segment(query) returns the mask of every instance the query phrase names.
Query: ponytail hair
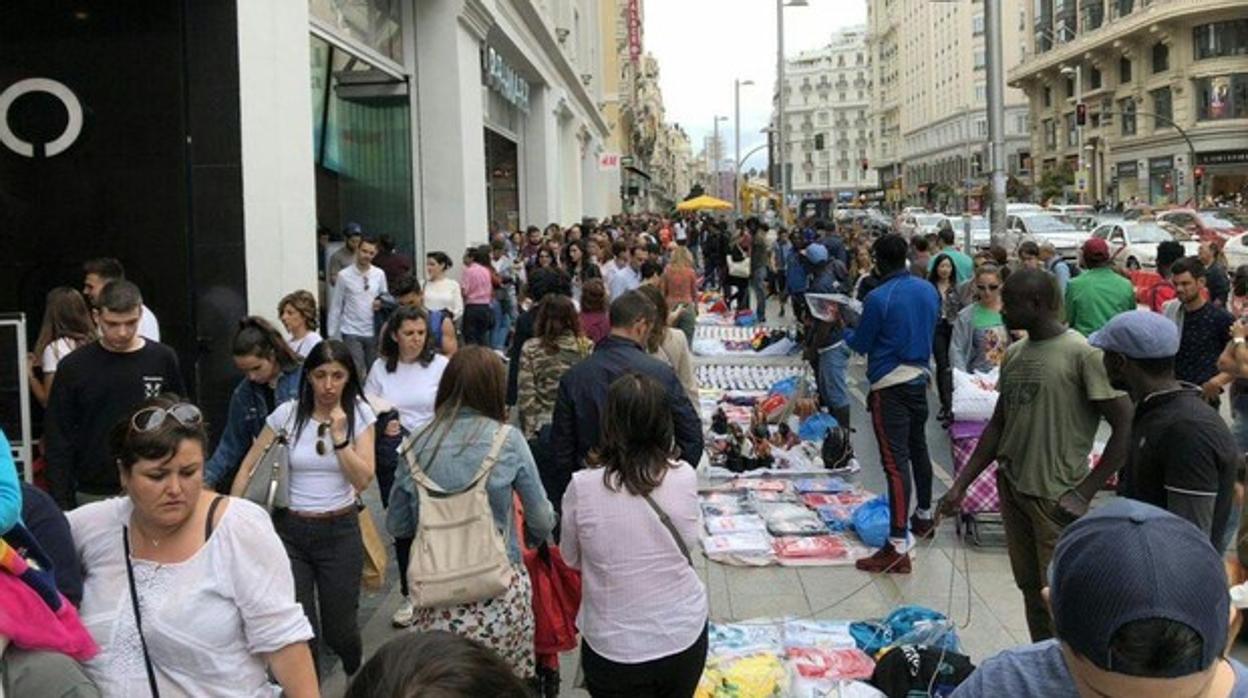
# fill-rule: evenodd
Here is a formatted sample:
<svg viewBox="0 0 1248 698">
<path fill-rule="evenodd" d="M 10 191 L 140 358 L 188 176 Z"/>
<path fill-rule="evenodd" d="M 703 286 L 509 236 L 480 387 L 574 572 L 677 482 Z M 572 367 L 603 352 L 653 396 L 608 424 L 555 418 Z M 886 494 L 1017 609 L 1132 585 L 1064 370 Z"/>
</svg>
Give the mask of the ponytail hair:
<svg viewBox="0 0 1248 698">
<path fill-rule="evenodd" d="M 273 325 L 260 316 L 247 316 L 240 320 L 232 345 L 232 354 L 236 357 L 253 356 L 276 361 L 284 371 L 297 367 L 301 363 L 299 358 Z"/>
</svg>

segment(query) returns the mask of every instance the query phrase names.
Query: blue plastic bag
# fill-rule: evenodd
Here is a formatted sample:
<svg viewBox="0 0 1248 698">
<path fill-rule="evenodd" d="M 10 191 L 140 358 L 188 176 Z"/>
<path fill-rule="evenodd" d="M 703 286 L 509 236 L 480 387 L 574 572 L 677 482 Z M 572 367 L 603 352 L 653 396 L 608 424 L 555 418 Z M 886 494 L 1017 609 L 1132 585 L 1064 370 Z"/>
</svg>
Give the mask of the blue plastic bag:
<svg viewBox="0 0 1248 698">
<path fill-rule="evenodd" d="M 799 382 L 802 377 L 794 375 L 775 382 L 769 389 L 769 394 L 777 394 L 791 399 L 796 395 Z"/>
<path fill-rule="evenodd" d="M 942 614 L 926 607 L 915 605 L 906 605 L 897 608 L 884 620 L 869 620 L 851 623 L 850 633 L 858 647 L 867 654 L 873 656 L 886 647 L 901 645 L 919 645 L 961 653 L 960 646 L 953 623 Z"/>
<path fill-rule="evenodd" d="M 828 430 L 838 426 L 837 420 L 829 414 L 819 412 L 807 418 L 800 426 L 798 433 L 799 438 L 804 441 L 816 442 L 821 444 Z"/>
<path fill-rule="evenodd" d="M 872 548 L 882 548 L 888 539 L 890 527 L 890 514 L 887 497 L 882 495 L 863 504 L 856 509 L 853 515 L 853 527 L 860 539 L 868 546 Z"/>
</svg>

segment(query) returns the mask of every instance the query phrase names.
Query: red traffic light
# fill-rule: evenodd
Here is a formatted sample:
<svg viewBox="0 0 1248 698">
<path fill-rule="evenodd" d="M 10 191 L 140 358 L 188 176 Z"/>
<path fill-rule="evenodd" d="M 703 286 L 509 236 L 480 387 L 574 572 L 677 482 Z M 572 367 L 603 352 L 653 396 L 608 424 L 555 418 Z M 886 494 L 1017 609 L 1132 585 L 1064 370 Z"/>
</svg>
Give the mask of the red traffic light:
<svg viewBox="0 0 1248 698">
<path fill-rule="evenodd" d="M 1076 125 L 1081 126 L 1086 125 L 1087 117 L 1087 105 L 1084 103 L 1078 103 L 1076 106 Z"/>
</svg>

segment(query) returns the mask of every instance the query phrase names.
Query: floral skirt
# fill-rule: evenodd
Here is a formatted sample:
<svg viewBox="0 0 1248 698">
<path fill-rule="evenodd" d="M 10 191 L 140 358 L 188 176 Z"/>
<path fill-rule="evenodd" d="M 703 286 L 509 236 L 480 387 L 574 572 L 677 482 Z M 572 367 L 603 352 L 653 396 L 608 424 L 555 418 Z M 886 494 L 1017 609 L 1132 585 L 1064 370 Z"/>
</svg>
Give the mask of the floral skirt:
<svg viewBox="0 0 1248 698">
<path fill-rule="evenodd" d="M 499 654 L 512 668 L 516 675 L 522 678 L 532 678 L 535 674 L 534 635 L 534 617 L 532 607 L 532 587 L 530 578 L 524 565 L 517 565 L 510 585 L 502 595 L 485 601 L 444 608 L 416 608 L 411 629 L 415 632 L 443 630 L 477 641 Z"/>
</svg>

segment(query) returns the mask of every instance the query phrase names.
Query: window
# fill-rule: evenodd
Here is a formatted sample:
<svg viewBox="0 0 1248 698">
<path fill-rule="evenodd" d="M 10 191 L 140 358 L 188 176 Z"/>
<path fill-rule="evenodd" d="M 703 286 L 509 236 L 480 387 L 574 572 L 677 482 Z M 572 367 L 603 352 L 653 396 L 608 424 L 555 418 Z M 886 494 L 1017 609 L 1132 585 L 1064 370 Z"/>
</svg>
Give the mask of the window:
<svg viewBox="0 0 1248 698">
<path fill-rule="evenodd" d="M 825 111 L 819 111 L 817 119 L 819 124 L 824 125 L 828 123 L 828 113 Z"/>
<path fill-rule="evenodd" d="M 824 184 L 824 185 L 828 184 L 828 173 L 826 170 L 819 173 L 819 180 L 820 184 Z"/>
<path fill-rule="evenodd" d="M 974 100 L 977 102 L 982 102 L 986 101 L 986 88 L 985 84 L 981 83 L 974 86 Z"/>
<path fill-rule="evenodd" d="M 1164 43 L 1158 42 L 1153 47 L 1151 52 L 1152 62 L 1152 71 L 1154 74 L 1163 72 L 1169 69 L 1169 49 Z"/>
<path fill-rule="evenodd" d="M 985 29 L 984 18 L 983 14 L 979 14 L 972 17 L 973 36 L 979 36 L 983 34 Z"/>
<path fill-rule="evenodd" d="M 1119 62 L 1119 84 L 1126 84 L 1132 82 L 1132 61 L 1126 57 L 1122 57 Z"/>
<path fill-rule="evenodd" d="M 985 119 L 977 119 L 975 122 L 975 126 L 976 132 L 979 137 L 987 137 L 987 123 Z"/>
<path fill-rule="evenodd" d="M 1065 80 L 1064 89 L 1064 96 L 1069 99 L 1075 97 L 1075 82 L 1073 77 L 1068 76 Z"/>
<path fill-rule="evenodd" d="M 1056 149 L 1056 126 L 1053 119 L 1043 119 L 1044 142 L 1047 150 L 1052 150 Z"/>
<path fill-rule="evenodd" d="M 1193 31 L 1194 60 L 1200 60 L 1218 57 L 1248 55 L 1248 18 L 1195 26 Z"/>
<path fill-rule="evenodd" d="M 1128 97 L 1119 101 L 1119 111 L 1121 115 L 1121 135 L 1126 136 L 1131 136 L 1136 134 L 1136 118 L 1135 114 L 1136 108 L 1135 103 L 1133 98 Z"/>
<path fill-rule="evenodd" d="M 1091 90 L 1096 90 L 1102 88 L 1102 74 L 1100 70 L 1094 67 L 1089 67 L 1089 82 Z"/>
<path fill-rule="evenodd" d="M 1164 87 L 1150 92 L 1153 108 L 1152 110 L 1155 116 L 1154 123 L 1154 129 L 1172 127 L 1172 97 L 1170 87 Z"/>
<path fill-rule="evenodd" d="M 1026 115 L 1017 115 L 1015 121 L 1015 132 L 1019 134 L 1026 134 L 1028 131 L 1026 121 Z"/>
<path fill-rule="evenodd" d="M 1197 119 L 1202 121 L 1241 118 L 1248 118 L 1248 73 L 1217 76 L 1195 80 L 1197 110 Z"/>
<path fill-rule="evenodd" d="M 1078 131 L 1076 125 L 1075 115 L 1073 112 L 1065 115 L 1066 139 L 1065 143 L 1067 147 L 1076 147 L 1078 144 Z"/>
<path fill-rule="evenodd" d="M 985 66 L 985 50 L 976 50 L 974 53 L 974 70 L 982 70 Z"/>
<path fill-rule="evenodd" d="M 845 181 L 849 180 L 849 173 L 847 169 L 840 169 L 840 180 Z"/>
<path fill-rule="evenodd" d="M 1052 88 L 1048 86 L 1044 86 L 1042 90 L 1042 98 L 1043 106 L 1047 108 L 1052 106 Z"/>
</svg>

